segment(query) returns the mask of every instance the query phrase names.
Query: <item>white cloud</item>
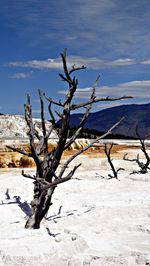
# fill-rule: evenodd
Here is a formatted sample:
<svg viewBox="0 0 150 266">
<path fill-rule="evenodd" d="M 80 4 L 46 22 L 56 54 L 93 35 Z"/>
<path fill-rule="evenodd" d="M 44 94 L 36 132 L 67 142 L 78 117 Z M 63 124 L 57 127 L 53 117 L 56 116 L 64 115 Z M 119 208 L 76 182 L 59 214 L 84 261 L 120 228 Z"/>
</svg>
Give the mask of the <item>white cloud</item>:
<svg viewBox="0 0 150 266">
<path fill-rule="evenodd" d="M 95 111 L 104 109 L 118 106 L 123 105 L 138 104 L 145 104 L 150 103 L 145 100 L 147 99 L 137 100 L 139 99 L 134 100 L 136 99 L 127 100 L 128 99 L 124 100 L 109 102 L 101 102 L 95 106 L 94 105 L 95 109 L 94 111 L 97 112 Z"/>
<path fill-rule="evenodd" d="M 125 83 L 120 84 L 116 85 L 123 88 L 136 88 L 140 87 L 141 88 L 145 87 L 150 88 L 150 80 L 142 80 L 138 81 L 133 81 Z"/>
<path fill-rule="evenodd" d="M 68 58 L 68 60 L 70 63 L 71 64 L 84 65 L 91 69 L 97 69 L 111 67 L 125 66 L 130 65 L 136 64 L 135 60 L 127 58 L 121 59 L 123 58 L 121 58 L 114 60 L 106 60 L 94 57 L 88 58 L 89 57 L 72 56 Z"/>
<path fill-rule="evenodd" d="M 9 77 L 15 79 L 19 79 L 30 78 L 31 77 L 31 73 L 26 73 L 21 72 L 13 74 Z"/>
<path fill-rule="evenodd" d="M 48 68 L 54 69 L 58 69 L 62 68 L 62 62 L 60 61 L 50 59 L 52 60 L 47 59 L 49 60 L 38 60 L 22 61 L 18 61 L 10 62 L 9 61 L 8 66 L 13 67 L 21 67 L 28 68 L 45 69 L 50 69 Z"/>
<path fill-rule="evenodd" d="M 142 99 L 148 102 L 150 102 L 150 80 L 141 80 L 137 81 L 132 81 L 124 83 L 120 83 L 113 86 L 107 86 L 97 87 L 96 90 L 96 95 L 97 97 L 101 97 L 103 98 L 108 96 L 113 97 L 118 97 L 126 95 L 131 96 L 136 100 Z M 76 98 L 89 99 L 90 96 L 92 92 L 92 88 L 79 88 L 81 89 L 77 89 L 75 96 Z M 58 91 L 58 93 L 64 94 L 67 92 L 60 90 L 62 91 Z M 131 99 L 130 102 L 131 104 Z"/>
<path fill-rule="evenodd" d="M 112 61 L 108 62 L 108 65 L 113 66 L 122 66 L 136 64 L 136 62 L 132 59 L 127 58 L 123 59 L 119 58 L 121 59 L 119 59 Z"/>
<path fill-rule="evenodd" d="M 99 58 L 93 57 L 88 57 L 72 56 L 68 56 L 67 60 L 69 68 L 70 67 L 75 64 L 77 66 L 79 66 L 84 65 L 90 69 L 100 69 L 110 67 L 115 67 L 126 66 L 136 64 L 136 61 L 132 59 L 127 58 L 123 59 L 120 58 L 115 60 L 103 60 Z M 48 58 L 47 60 L 35 60 L 23 61 L 19 61 L 9 62 L 7 65 L 11 67 L 22 67 L 27 68 L 46 69 L 62 69 L 62 62 L 61 58 L 52 59 Z"/>
<path fill-rule="evenodd" d="M 140 63 L 144 65 L 149 65 L 150 63 L 150 59 L 146 59 L 148 60 L 144 60 Z"/>
</svg>

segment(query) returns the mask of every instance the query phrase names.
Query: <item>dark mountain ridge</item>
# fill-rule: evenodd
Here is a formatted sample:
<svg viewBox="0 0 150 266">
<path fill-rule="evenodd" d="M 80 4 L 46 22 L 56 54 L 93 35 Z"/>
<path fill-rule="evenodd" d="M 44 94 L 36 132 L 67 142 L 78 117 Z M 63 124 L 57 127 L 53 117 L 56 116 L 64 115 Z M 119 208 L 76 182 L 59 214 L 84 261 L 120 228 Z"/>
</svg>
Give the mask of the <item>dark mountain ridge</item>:
<svg viewBox="0 0 150 266">
<path fill-rule="evenodd" d="M 124 117 L 124 119 L 118 127 L 113 131 L 114 135 L 117 134 L 121 135 L 125 137 L 129 137 L 136 138 L 136 134 L 135 129 L 137 125 L 139 130 L 140 135 L 144 138 L 148 135 L 150 135 L 150 103 L 147 104 L 139 104 L 123 105 L 109 108 L 96 112 L 90 114 L 84 128 L 93 129 L 95 129 L 102 132 L 106 132 L 109 128 L 123 117 Z M 72 114 L 71 117 L 70 126 L 73 127 L 77 126 L 79 124 L 81 117 L 82 119 L 83 114 L 79 113 L 77 114 Z"/>
</svg>

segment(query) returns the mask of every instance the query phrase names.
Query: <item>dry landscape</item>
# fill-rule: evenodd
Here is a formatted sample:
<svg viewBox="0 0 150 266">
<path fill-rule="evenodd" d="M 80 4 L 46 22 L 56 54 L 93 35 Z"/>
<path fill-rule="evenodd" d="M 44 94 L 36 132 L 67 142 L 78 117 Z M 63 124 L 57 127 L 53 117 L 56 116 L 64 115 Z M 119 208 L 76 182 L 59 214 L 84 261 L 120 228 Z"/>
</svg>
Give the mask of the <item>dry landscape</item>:
<svg viewBox="0 0 150 266">
<path fill-rule="evenodd" d="M 44 0 L 0 0 L 1 49 L 0 68 L 1 73 L 0 130 L 0 266 L 150 266 L 150 78 L 149 71 L 150 61 L 150 0 L 101 0 L 97 1 L 85 0 L 66 0 L 60 1 Z"/>
<path fill-rule="evenodd" d="M 25 222 L 30 212 L 30 203 L 32 199 L 32 194 L 33 186 L 32 181 L 21 176 L 21 168 L 0 168 L 0 210 L 1 214 L 0 221 L 1 226 L 0 229 L 0 265 L 19 266 L 23 265 L 27 266 L 31 265 L 44 266 L 74 266 L 89 265 L 93 266 L 110 265 L 116 266 L 121 265 L 150 265 L 150 172 L 144 175 L 140 174 L 129 175 L 131 172 L 138 169 L 136 163 L 124 161 L 122 158 L 124 153 L 128 152 L 130 158 L 135 158 L 139 150 L 138 142 L 128 141 L 119 141 L 119 145 L 115 145 L 112 155 L 114 164 L 117 167 L 123 166 L 126 170 L 119 173 L 119 180 L 113 179 L 108 180 L 108 174 L 111 173 L 108 163 L 103 153 L 100 153 L 100 148 L 93 149 L 78 157 L 71 163 L 70 167 L 80 162 L 82 163 L 71 180 L 57 187 L 52 199 L 53 205 L 51 206 L 46 218 L 42 223 L 40 229 L 34 230 L 24 229 Z M 4 151 L 4 145 L 1 151 L 1 157 L 6 158 L 13 154 Z M 34 173 L 34 167 L 25 169 L 27 173 Z M 64 154 L 63 159 L 64 161 L 69 154 Z M 67 152 L 72 153 L 77 146 Z"/>
</svg>

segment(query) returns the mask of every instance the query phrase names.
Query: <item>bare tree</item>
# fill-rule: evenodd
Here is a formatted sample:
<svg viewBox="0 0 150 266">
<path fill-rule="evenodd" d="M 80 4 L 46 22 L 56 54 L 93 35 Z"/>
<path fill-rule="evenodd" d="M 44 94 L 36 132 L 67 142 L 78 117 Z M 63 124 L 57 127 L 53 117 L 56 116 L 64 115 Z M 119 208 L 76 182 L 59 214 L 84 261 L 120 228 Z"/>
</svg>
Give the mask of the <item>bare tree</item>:
<svg viewBox="0 0 150 266">
<path fill-rule="evenodd" d="M 73 159 L 93 145 L 97 141 L 103 137 L 107 136 L 121 121 L 119 121 L 108 130 L 107 133 L 93 141 L 90 144 L 78 151 L 73 155 L 60 167 L 60 161 L 63 153 L 75 140 L 77 138 L 85 123 L 91 110 L 92 104 L 101 101 L 114 101 L 122 99 L 131 98 L 133 97 L 124 96 L 117 98 L 112 98 L 108 97 L 104 98 L 96 98 L 95 91 L 95 87 L 97 84 L 99 77 L 94 84 L 90 99 L 82 103 L 76 104 L 71 102 L 77 89 L 78 81 L 74 75 L 72 78 L 72 74 L 76 71 L 84 69 L 86 68 L 84 66 L 78 67 L 74 66 L 69 70 L 66 61 L 66 49 L 63 54 L 61 54 L 63 65 L 63 74 L 59 74 L 62 80 L 66 82 L 69 88 L 64 101 L 55 101 L 39 91 L 39 95 L 41 110 L 42 138 L 38 133 L 34 125 L 32 114 L 32 109 L 30 101 L 30 96 L 27 97 L 27 103 L 24 107 L 25 111 L 25 117 L 29 130 L 29 137 L 31 150 L 29 153 L 21 150 L 15 147 L 9 147 L 11 149 L 34 159 L 36 166 L 36 174 L 32 176 L 23 172 L 22 175 L 27 178 L 32 179 L 34 184 L 34 190 L 33 199 L 31 203 L 32 211 L 32 215 L 28 219 L 25 225 L 25 228 L 31 228 L 35 229 L 39 228 L 42 220 L 48 211 L 52 203 L 51 201 L 54 191 L 58 184 L 65 182 L 71 179 L 75 172 L 81 164 L 76 165 L 73 169 L 69 171 L 68 166 Z M 58 137 L 57 147 L 53 150 L 49 152 L 48 145 L 48 139 L 52 132 L 56 127 L 57 123 L 52 109 L 52 105 L 55 107 L 59 106 L 62 110 L 62 112 L 56 112 L 59 118 L 62 122 Z M 76 131 L 72 137 L 68 140 L 68 134 L 70 126 L 70 119 L 71 111 L 78 109 L 82 107 L 86 109 Z M 49 128 L 50 129 L 46 131 L 44 109 L 44 98 L 46 98 L 49 103 L 49 111 L 52 123 Z M 38 139 L 38 143 L 34 142 Z M 67 168 L 67 174 L 65 175 L 66 170 Z"/>
<path fill-rule="evenodd" d="M 113 175 L 109 174 L 108 173 L 109 179 L 115 178 L 118 179 L 118 175 L 119 171 L 124 170 L 124 168 L 115 169 L 115 167 L 112 161 L 114 160 L 111 158 L 111 152 L 114 145 L 112 142 L 109 146 L 109 148 L 107 144 L 104 144 L 104 150 L 109 164 L 113 173 Z"/>
<path fill-rule="evenodd" d="M 129 161 L 136 162 L 138 165 L 140 169 L 139 171 L 134 171 L 130 174 L 139 173 L 143 174 L 147 173 L 148 169 L 150 170 L 150 166 L 149 168 L 150 162 L 150 157 L 148 153 L 147 152 L 145 144 L 145 140 L 144 138 L 142 139 L 138 131 L 138 127 L 136 127 L 136 134 L 140 142 L 140 146 L 141 150 L 143 153 L 146 161 L 145 162 L 145 163 L 141 161 L 140 162 L 139 155 L 140 154 L 137 154 L 137 158 L 135 159 L 130 159 L 126 156 L 129 154 L 126 153 L 123 158 L 125 159 L 123 160 Z"/>
</svg>

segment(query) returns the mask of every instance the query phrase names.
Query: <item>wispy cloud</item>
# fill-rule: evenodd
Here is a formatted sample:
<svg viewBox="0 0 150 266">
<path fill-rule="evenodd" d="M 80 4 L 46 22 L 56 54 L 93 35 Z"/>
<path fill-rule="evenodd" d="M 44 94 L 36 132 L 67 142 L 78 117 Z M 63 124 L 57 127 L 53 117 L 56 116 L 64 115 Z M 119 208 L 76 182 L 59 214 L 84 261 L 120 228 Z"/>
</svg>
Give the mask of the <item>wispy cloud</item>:
<svg viewBox="0 0 150 266">
<path fill-rule="evenodd" d="M 149 65 L 150 63 L 150 59 L 146 59 L 148 60 L 144 60 L 140 63 L 144 65 Z"/>
<path fill-rule="evenodd" d="M 76 56 L 72 56 L 68 58 L 68 62 L 69 60 L 70 64 L 73 64 L 73 62 L 78 65 L 84 65 L 88 67 L 90 69 L 96 69 L 109 67 L 113 67 L 124 66 L 136 64 L 136 61 L 134 59 L 126 58 L 121 58 L 114 60 L 106 60 L 94 57 L 84 57 Z"/>
<path fill-rule="evenodd" d="M 124 58 L 125 59 L 120 58 L 115 60 L 104 60 L 99 58 L 93 57 L 85 57 L 75 56 L 71 56 L 67 58 L 68 64 L 70 67 L 75 64 L 77 66 L 84 65 L 90 69 L 97 69 L 111 67 L 116 67 L 132 65 L 137 64 L 137 63 L 134 59 Z M 61 58 L 52 59 L 48 58 L 50 59 L 42 60 L 38 60 L 20 61 L 16 61 L 10 62 L 6 65 L 8 66 L 13 67 L 18 67 L 42 69 L 62 69 L 62 62 Z"/>
<path fill-rule="evenodd" d="M 141 88 L 141 93 L 142 91 L 142 89 L 146 88 L 150 88 L 150 80 L 140 80 L 136 81 L 131 81 L 126 83 L 118 84 L 117 87 L 126 88 L 134 88 L 132 89 L 136 88 L 139 89 L 137 88 Z M 150 97 L 150 93 L 149 91 L 149 95 Z"/>
<path fill-rule="evenodd" d="M 32 73 L 33 72 L 28 73 L 18 72 L 20 73 L 15 73 L 10 76 L 10 78 L 17 79 L 21 79 L 30 78 Z"/>
<path fill-rule="evenodd" d="M 37 60 L 23 61 L 19 61 L 9 62 L 7 65 L 11 67 L 22 67 L 27 68 L 44 69 L 58 69 L 62 68 L 62 64 L 61 60 L 57 59 L 56 60 L 50 59 L 46 59 L 48 60 Z"/>
<path fill-rule="evenodd" d="M 108 96 L 112 97 L 116 97 L 125 96 L 123 95 L 131 96 L 133 97 L 133 101 L 139 103 L 145 103 L 150 102 L 150 80 L 141 80 L 137 81 L 132 81 L 124 83 L 120 83 L 113 86 L 107 86 L 97 87 L 96 90 L 96 95 L 97 97 L 101 97 L 103 98 Z M 85 88 L 81 89 L 81 88 L 77 90 L 75 96 L 76 98 L 89 99 L 90 96 L 92 92 L 92 88 Z M 61 90 L 57 92 L 61 94 L 66 94 L 66 92 L 65 90 Z M 130 100 L 125 100 L 126 103 L 132 103 L 132 101 Z M 106 106 L 106 104 L 102 104 L 105 106 Z M 109 106 L 111 104 L 110 102 Z"/>
<path fill-rule="evenodd" d="M 81 49 L 84 55 L 91 54 L 93 56 L 99 53 L 109 58 L 115 55 L 122 58 L 122 56 L 129 58 L 134 55 L 139 58 L 142 56 L 146 58 L 150 51 L 149 41 L 150 37 L 150 33 L 149 29 L 150 25 L 150 2 L 146 0 L 141 1 L 137 0 L 132 1 L 128 0 L 124 1 L 116 0 L 81 0 L 71 0 L 71 7 L 69 0 L 59 1 L 53 1 L 45 0 L 44 3 L 39 0 L 34 0 L 30 1 L 24 0 L 20 1 L 16 0 L 13 1 L 13 6 L 11 0 L 7 0 L 7 3 L 4 2 L 0 11 L 1 16 L 9 27 L 15 27 L 16 31 L 19 36 L 26 36 L 29 45 L 35 45 L 35 46 L 43 44 L 50 47 L 51 43 L 55 43 L 58 48 L 58 42 L 61 47 L 66 47 L 76 50 Z"/>
</svg>

